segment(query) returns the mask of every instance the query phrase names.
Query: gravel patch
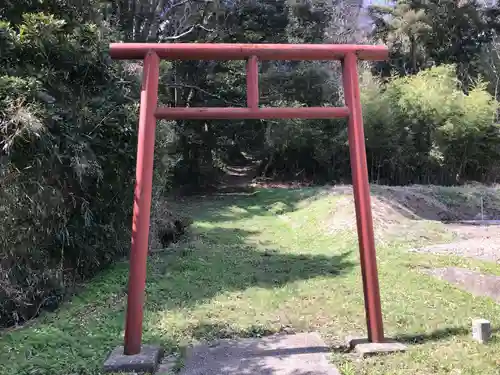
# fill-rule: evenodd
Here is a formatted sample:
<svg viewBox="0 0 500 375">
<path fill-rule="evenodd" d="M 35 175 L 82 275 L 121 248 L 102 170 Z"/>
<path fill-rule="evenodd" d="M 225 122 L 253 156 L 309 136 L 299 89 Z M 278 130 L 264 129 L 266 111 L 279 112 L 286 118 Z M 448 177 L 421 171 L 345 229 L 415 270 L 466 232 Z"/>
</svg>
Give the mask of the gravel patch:
<svg viewBox="0 0 500 375">
<path fill-rule="evenodd" d="M 423 272 L 455 285 L 462 289 L 467 291 L 474 295 L 489 297 L 500 303 L 500 276 L 487 275 L 461 268 L 448 267 L 450 268 L 426 269 Z"/>
<path fill-rule="evenodd" d="M 464 257 L 474 258 L 485 261 L 500 262 L 500 242 L 496 237 L 482 239 L 477 238 L 450 243 L 434 245 L 420 248 L 409 249 L 410 252 L 426 253 L 430 253 L 442 255 L 452 255 Z"/>
</svg>

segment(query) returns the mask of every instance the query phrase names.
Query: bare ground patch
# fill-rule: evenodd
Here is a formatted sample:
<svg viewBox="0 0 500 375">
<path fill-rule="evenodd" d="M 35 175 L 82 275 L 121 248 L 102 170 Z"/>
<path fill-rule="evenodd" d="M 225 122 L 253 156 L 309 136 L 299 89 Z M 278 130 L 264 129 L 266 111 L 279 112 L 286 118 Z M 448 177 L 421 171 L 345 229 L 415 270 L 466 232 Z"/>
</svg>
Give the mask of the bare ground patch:
<svg viewBox="0 0 500 375">
<path fill-rule="evenodd" d="M 376 196 L 373 196 L 371 200 L 373 222 L 375 235 L 377 242 L 389 241 L 397 237 L 410 241 L 420 238 L 429 239 L 430 234 L 427 221 L 407 217 L 397 208 Z M 352 195 L 339 197 L 326 223 L 327 230 L 331 233 L 336 233 L 347 230 L 352 231 L 356 231 L 356 219 L 354 201 Z"/>
<path fill-rule="evenodd" d="M 448 255 L 479 259 L 479 260 L 500 263 L 500 226 L 496 225 L 487 226 L 452 224 L 446 224 L 442 227 L 454 236 L 456 240 L 452 242 L 421 247 L 417 247 L 409 249 L 410 252 L 444 255 Z"/>
<path fill-rule="evenodd" d="M 444 235 L 455 240 L 451 245 L 439 245 L 413 250 L 417 251 L 477 257 L 495 261 L 500 253 L 500 245 L 495 244 L 500 238 L 500 226 L 488 226 L 449 224 L 456 221 L 477 219 L 482 217 L 492 219 L 500 217 L 500 195 L 498 189 L 481 186 L 454 187 L 422 186 L 393 187 L 372 185 L 371 190 L 371 203 L 375 234 L 378 242 L 397 240 L 401 241 L 431 243 L 441 241 Z M 346 230 L 356 230 L 356 223 L 354 201 L 351 186 L 333 186 L 327 192 L 339 196 L 326 223 L 327 230 L 334 233 Z M 462 240 L 472 240 L 463 243 Z"/>
<path fill-rule="evenodd" d="M 500 237 L 497 232 L 496 237 L 490 238 L 476 238 L 444 244 L 441 244 L 418 248 L 409 249 L 410 252 L 431 253 L 442 255 L 452 255 L 456 256 L 474 258 L 485 261 L 498 262 L 500 261 Z"/>
<path fill-rule="evenodd" d="M 442 224 L 442 220 L 449 220 L 458 216 L 444 204 L 425 193 L 417 193 L 412 188 L 400 187 L 372 186 L 371 197 L 371 204 L 375 235 L 377 242 L 391 241 L 395 239 L 411 242 L 421 240 L 431 242 L 442 233 L 446 231 L 446 227 Z M 330 194 L 340 195 L 326 223 L 327 230 L 332 233 L 348 230 L 352 231 L 356 230 L 356 223 L 355 208 L 352 187 L 348 186 L 336 186 L 329 189 Z"/>
<path fill-rule="evenodd" d="M 500 303 L 500 276 L 487 275 L 461 268 L 448 267 L 450 268 L 427 269 L 422 271 L 425 273 L 450 283 L 477 296 L 484 296 L 489 297 Z"/>
</svg>

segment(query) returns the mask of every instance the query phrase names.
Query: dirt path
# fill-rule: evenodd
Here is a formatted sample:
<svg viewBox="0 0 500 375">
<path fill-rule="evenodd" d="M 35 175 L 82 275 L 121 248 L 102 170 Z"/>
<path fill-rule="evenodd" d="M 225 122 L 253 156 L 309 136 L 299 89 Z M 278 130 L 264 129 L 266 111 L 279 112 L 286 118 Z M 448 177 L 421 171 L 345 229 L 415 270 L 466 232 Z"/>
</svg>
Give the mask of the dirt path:
<svg viewBox="0 0 500 375">
<path fill-rule="evenodd" d="M 487 226 L 448 224 L 446 227 L 454 233 L 460 240 L 449 243 L 434 245 L 419 248 L 409 249 L 413 252 L 426 253 L 432 253 L 444 255 L 451 255 L 474 258 L 485 261 L 500 262 L 500 226 L 496 225 Z"/>
<path fill-rule="evenodd" d="M 248 164 L 244 165 L 234 166 L 225 166 L 225 175 L 221 178 L 220 184 L 218 188 L 218 192 L 226 193 L 235 192 L 243 192 L 253 190 L 252 185 L 253 180 L 257 175 L 257 170 L 260 162 L 249 160 Z"/>
</svg>

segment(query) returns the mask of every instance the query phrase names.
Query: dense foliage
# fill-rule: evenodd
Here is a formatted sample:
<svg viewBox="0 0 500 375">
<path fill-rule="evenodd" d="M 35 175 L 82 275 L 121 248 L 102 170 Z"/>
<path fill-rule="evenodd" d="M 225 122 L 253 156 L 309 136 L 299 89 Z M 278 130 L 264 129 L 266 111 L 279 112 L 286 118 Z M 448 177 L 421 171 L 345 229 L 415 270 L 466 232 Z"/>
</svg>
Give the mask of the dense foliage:
<svg viewBox="0 0 500 375">
<path fill-rule="evenodd" d="M 92 23 L 71 24 L 48 13 L 25 13 L 16 25 L 3 21 L 0 25 L 0 91 L 1 161 L 0 170 L 0 274 L 0 324 L 14 324 L 30 318 L 41 308 L 56 305 L 68 282 L 78 275 L 91 275 L 103 265 L 108 263 L 124 250 L 125 230 L 129 231 L 132 173 L 134 165 L 137 83 L 116 64 L 111 64 L 107 55 L 108 37 L 105 30 Z"/>
<path fill-rule="evenodd" d="M 41 308 L 54 307 L 75 281 L 90 276 L 128 249 L 141 64 L 112 62 L 106 52 L 109 41 L 300 43 L 387 43 L 391 50 L 391 61 L 374 65 L 360 64 L 370 180 L 388 184 L 428 183 L 455 184 L 470 180 L 497 182 L 500 141 L 497 112 L 500 59 L 497 35 L 499 7 L 481 5 L 474 0 L 454 1 L 399 1 L 389 7 L 371 7 L 369 12 L 372 28 L 367 28 L 360 2 L 332 0 L 238 0 L 222 1 L 168 0 L 72 1 L 8 1 L 0 11 L 0 251 L 0 325 L 16 324 L 36 315 Z M 216 184 L 224 164 L 244 161 L 244 152 L 262 161 L 260 173 L 268 177 L 335 182 L 350 180 L 346 122 L 337 120 L 295 121 L 175 121 L 158 123 L 155 180 L 155 198 L 170 190 L 204 190 Z M 160 102 L 173 106 L 245 106 L 244 62 L 189 61 L 185 62 L 162 62 Z M 260 63 L 261 106 L 299 106 L 342 105 L 343 97 L 339 64 L 320 62 L 277 62 Z M 153 225 L 170 225 L 170 213 L 162 213 L 163 220 L 153 221 Z"/>
<path fill-rule="evenodd" d="M 500 158 L 500 127 L 494 122 L 498 102 L 487 92 L 485 83 L 480 81 L 470 87 L 467 95 L 462 91 L 460 83 L 455 74 L 455 67 L 451 65 L 443 65 L 422 71 L 416 75 L 393 79 L 384 85 L 370 77 L 366 77 L 365 85 L 362 91 L 364 107 L 367 149 L 372 180 L 379 183 L 400 184 L 414 183 L 433 184 L 455 184 L 471 180 L 493 182 L 499 178 L 498 172 L 494 170 Z"/>
</svg>

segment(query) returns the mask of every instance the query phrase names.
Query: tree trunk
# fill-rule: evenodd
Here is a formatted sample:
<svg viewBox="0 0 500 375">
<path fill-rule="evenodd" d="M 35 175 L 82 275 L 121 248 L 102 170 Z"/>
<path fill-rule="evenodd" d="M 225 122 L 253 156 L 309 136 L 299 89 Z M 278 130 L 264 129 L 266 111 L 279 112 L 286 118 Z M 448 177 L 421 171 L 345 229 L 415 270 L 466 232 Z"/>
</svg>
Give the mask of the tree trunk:
<svg viewBox="0 0 500 375">
<path fill-rule="evenodd" d="M 415 37 L 412 35 L 410 35 L 410 46 L 411 64 L 412 74 L 418 73 L 417 72 L 417 51 L 416 41 Z"/>
</svg>

